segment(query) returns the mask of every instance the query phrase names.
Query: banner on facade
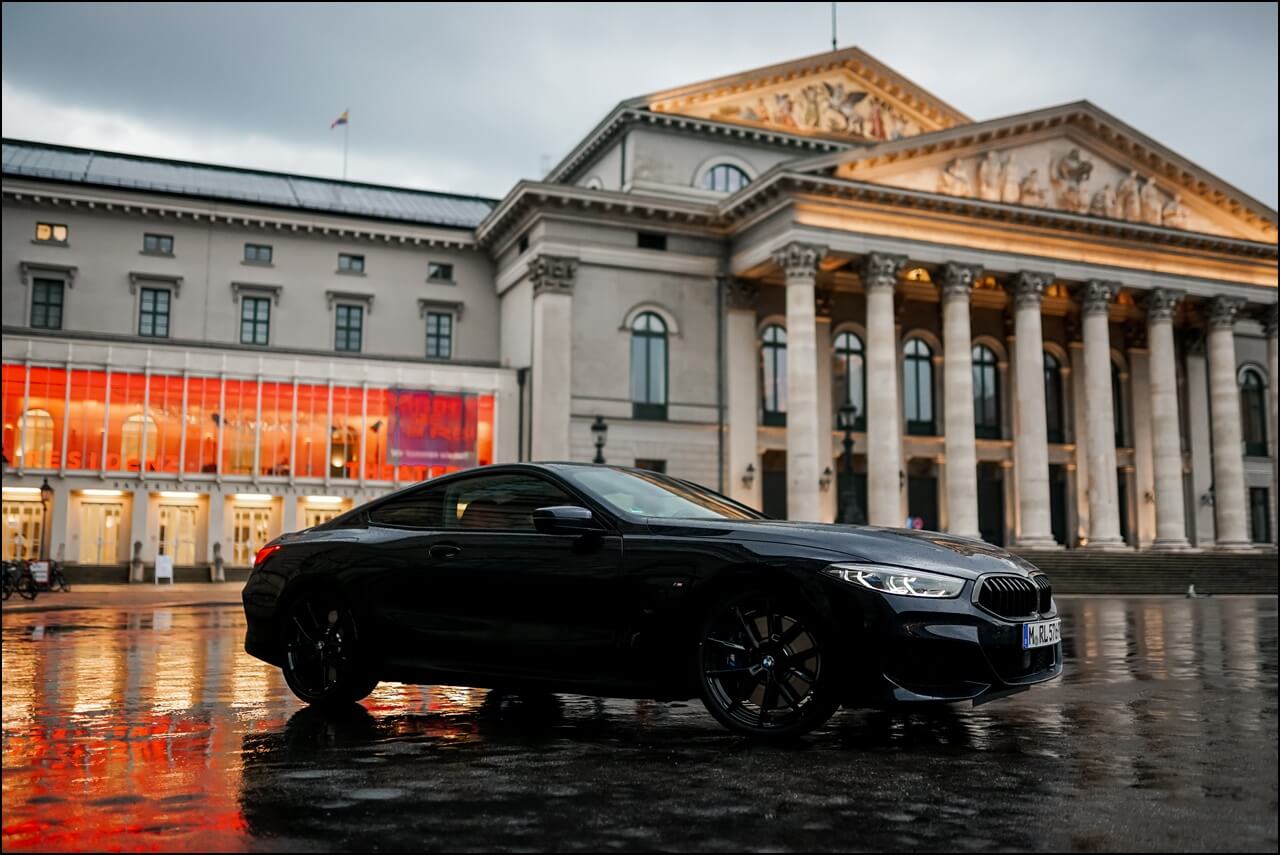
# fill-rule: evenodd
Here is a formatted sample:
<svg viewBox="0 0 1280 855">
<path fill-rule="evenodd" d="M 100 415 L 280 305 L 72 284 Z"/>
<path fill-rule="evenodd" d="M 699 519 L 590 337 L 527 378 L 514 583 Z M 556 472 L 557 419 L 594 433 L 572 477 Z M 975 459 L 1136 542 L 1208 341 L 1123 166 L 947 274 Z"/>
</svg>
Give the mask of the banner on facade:
<svg viewBox="0 0 1280 855">
<path fill-rule="evenodd" d="M 477 413 L 477 399 L 475 395 L 463 393 L 450 393 L 392 388 L 389 393 L 391 418 L 389 456 L 395 464 L 409 466 L 429 466 L 469 467 L 476 465 Z"/>
</svg>

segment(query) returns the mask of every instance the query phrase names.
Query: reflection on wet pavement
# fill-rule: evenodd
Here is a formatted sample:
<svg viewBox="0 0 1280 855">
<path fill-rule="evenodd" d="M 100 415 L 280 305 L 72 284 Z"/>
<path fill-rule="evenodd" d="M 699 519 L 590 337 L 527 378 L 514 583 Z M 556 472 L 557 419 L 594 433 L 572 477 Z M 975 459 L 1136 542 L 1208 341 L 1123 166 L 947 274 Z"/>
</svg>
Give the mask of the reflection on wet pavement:
<svg viewBox="0 0 1280 855">
<path fill-rule="evenodd" d="M 3 846 L 7 850 L 315 850 L 500 848 L 773 850 L 794 851 L 894 848 L 1081 850 L 1239 849 L 1276 851 L 1276 598 L 1197 599 L 1069 599 L 1062 603 L 1067 659 L 1065 679 L 989 705 L 908 714 L 844 710 L 819 732 L 791 746 L 757 746 L 728 735 L 695 703 L 603 700 L 579 696 L 516 696 L 469 689 L 383 684 L 362 706 L 327 714 L 299 707 L 276 670 L 242 653 L 243 617 L 236 607 L 9 613 L 3 617 Z"/>
</svg>

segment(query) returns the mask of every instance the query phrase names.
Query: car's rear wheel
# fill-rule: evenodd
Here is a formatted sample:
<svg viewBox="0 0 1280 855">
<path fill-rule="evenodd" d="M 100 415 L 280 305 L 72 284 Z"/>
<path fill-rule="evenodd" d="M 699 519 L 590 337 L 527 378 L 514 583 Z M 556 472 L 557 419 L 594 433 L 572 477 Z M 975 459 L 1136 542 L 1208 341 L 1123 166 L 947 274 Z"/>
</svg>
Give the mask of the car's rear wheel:
<svg viewBox="0 0 1280 855">
<path fill-rule="evenodd" d="M 321 589 L 304 592 L 290 601 L 284 611 L 285 619 L 282 625 L 283 673 L 287 683 L 296 696 L 309 704 L 326 706 L 346 704 L 361 700 L 373 691 L 379 681 L 369 671 L 359 646 L 360 637 L 353 614 L 334 593 Z"/>
<path fill-rule="evenodd" d="M 823 724 L 839 706 L 836 675 L 838 652 L 827 645 L 834 641 L 797 597 L 765 588 L 738 591 L 721 598 L 709 609 L 701 626 L 698 659 L 700 692 L 707 709 L 721 724 L 735 733 L 758 738 L 780 738 L 797 736 Z"/>
</svg>

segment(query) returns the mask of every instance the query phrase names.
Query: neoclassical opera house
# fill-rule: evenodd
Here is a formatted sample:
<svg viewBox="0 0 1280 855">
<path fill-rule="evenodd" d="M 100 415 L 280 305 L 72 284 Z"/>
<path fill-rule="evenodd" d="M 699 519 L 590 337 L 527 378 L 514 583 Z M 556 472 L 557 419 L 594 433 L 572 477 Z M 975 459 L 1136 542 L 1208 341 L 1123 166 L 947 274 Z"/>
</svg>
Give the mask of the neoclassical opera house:
<svg viewBox="0 0 1280 855">
<path fill-rule="evenodd" d="M 25 534 L 86 563 L 102 562 L 103 507 L 123 532 L 112 562 L 140 540 L 145 561 L 176 543 L 180 507 L 192 508 L 186 562 L 208 561 L 215 541 L 242 557 L 261 539 L 424 476 L 490 461 L 593 458 L 593 421 L 608 425 L 605 458 L 703 482 L 778 517 L 921 526 L 1031 549 L 1268 549 L 1276 536 L 1277 220 L 1273 210 L 1086 100 L 978 122 L 854 47 L 623 101 L 540 181 L 520 181 L 501 201 L 4 141 L 4 431 L 6 520 L 32 520 L 45 479 L 54 491 L 48 527 Z"/>
</svg>

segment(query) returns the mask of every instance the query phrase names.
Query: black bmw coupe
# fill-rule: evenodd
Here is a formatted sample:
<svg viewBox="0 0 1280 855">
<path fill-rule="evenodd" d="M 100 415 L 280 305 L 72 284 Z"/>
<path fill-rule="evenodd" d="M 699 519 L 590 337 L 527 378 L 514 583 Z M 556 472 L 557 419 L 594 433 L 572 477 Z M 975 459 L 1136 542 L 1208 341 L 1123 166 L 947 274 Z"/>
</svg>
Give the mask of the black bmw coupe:
<svg viewBox="0 0 1280 855">
<path fill-rule="evenodd" d="M 281 536 L 260 550 L 244 592 L 247 652 L 281 668 L 291 691 L 308 704 L 352 703 L 368 695 L 380 680 L 675 700 L 700 697 L 712 715 L 731 731 L 756 737 L 796 736 L 823 723 L 839 707 L 970 701 L 980 703 L 1053 678 L 1062 672 L 1060 626 L 1048 579 L 1023 559 L 982 542 L 931 532 L 778 521 L 695 484 L 647 471 L 568 463 L 495 465 L 447 476 L 398 491 L 314 528 Z"/>
</svg>

